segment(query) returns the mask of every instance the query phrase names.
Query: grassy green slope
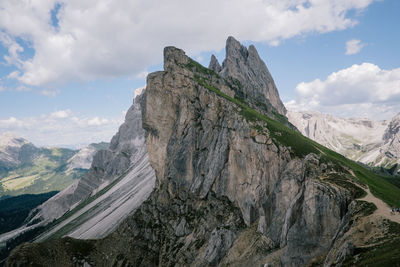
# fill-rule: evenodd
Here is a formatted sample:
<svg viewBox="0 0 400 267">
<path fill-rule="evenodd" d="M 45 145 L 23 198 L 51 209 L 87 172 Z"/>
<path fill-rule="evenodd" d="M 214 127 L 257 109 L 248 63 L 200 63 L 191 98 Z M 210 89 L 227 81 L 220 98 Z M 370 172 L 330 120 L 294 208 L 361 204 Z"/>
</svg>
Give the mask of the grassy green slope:
<svg viewBox="0 0 400 267">
<path fill-rule="evenodd" d="M 355 162 L 327 148 L 304 136 L 300 133 L 286 126 L 283 121 L 277 121 L 267 116 L 252 108 L 245 102 L 241 99 L 231 97 L 225 94 L 215 87 L 210 84 L 209 77 L 211 70 L 206 68 L 194 61 L 187 66 L 196 73 L 195 78 L 198 84 L 204 87 L 222 97 L 236 104 L 240 109 L 240 113 L 246 120 L 256 122 L 258 130 L 263 128 L 267 128 L 271 136 L 275 142 L 291 148 L 292 154 L 301 158 L 310 153 L 314 153 L 320 155 L 322 161 L 329 161 L 335 164 L 339 168 L 345 171 L 346 168 L 352 170 L 359 182 L 368 185 L 373 194 L 391 206 L 400 206 L 400 188 L 396 187 L 381 175 L 377 174 Z M 218 76 L 216 73 L 211 74 Z"/>
<path fill-rule="evenodd" d="M 76 179 L 82 176 L 87 171 L 83 170 L 77 170 L 68 174 L 64 172 L 67 164 L 67 160 L 77 152 L 69 149 L 58 148 L 42 149 L 41 150 L 35 158 L 30 162 L 22 165 L 10 171 L 0 172 L 0 196 L 7 195 L 15 196 L 23 194 L 39 194 L 52 191 L 59 191 L 65 188 L 69 185 Z"/>
</svg>

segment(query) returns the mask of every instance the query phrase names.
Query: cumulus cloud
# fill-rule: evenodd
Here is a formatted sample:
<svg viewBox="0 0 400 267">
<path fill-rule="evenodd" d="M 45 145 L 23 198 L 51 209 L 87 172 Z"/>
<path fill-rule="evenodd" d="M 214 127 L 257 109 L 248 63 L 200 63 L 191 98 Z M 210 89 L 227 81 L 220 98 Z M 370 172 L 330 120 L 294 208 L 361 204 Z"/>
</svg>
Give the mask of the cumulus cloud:
<svg viewBox="0 0 400 267">
<path fill-rule="evenodd" d="M 293 110 L 317 110 L 323 112 L 327 112 L 338 116 L 347 117 L 367 117 L 377 119 L 389 119 L 400 111 L 400 68 L 389 70 L 380 69 L 377 65 L 369 63 L 364 63 L 360 65 L 354 65 L 348 68 L 340 70 L 331 74 L 324 80 L 316 79 L 310 82 L 305 82 L 299 83 L 296 87 L 296 98 L 286 103 L 287 108 Z"/>
<path fill-rule="evenodd" d="M 14 117 L 9 117 L 9 118 L 1 120 L 0 121 L 0 125 L 1 125 L 6 128 L 10 127 L 11 128 L 17 127 L 18 128 L 23 126 L 23 122 Z"/>
<path fill-rule="evenodd" d="M 123 121 L 123 116 L 115 118 L 88 117 L 76 115 L 69 109 L 54 112 L 49 114 L 36 117 L 25 117 L 21 118 L 11 117 L 0 120 L 0 133 L 5 132 L 11 132 L 19 136 L 23 136 L 38 146 L 69 146 L 73 147 L 83 144 L 88 144 L 93 142 L 110 141 L 112 136 L 115 134 L 119 126 Z"/>
<path fill-rule="evenodd" d="M 374 0 L 262 0 L 248 0 L 245 4 L 240 0 L 220 0 L 190 1 L 172 0 L 167 2 L 159 0 L 123 0 L 119 1 L 99 0 L 82 1 L 78 0 L 44 0 L 38 1 L 16 0 L 2 0 L 0 4 L 0 41 L 9 51 L 5 59 L 10 64 L 16 65 L 20 72 L 14 77 L 26 85 L 35 86 L 49 86 L 62 82 L 74 80 L 86 80 L 124 75 L 138 74 L 148 67 L 161 61 L 162 48 L 167 45 L 173 45 L 184 48 L 191 54 L 223 48 L 226 37 L 232 35 L 241 40 L 248 40 L 264 42 L 277 46 L 282 40 L 311 33 L 323 33 L 352 27 L 357 21 L 350 11 L 360 11 L 369 6 Z M 16 41 L 18 37 L 34 48 L 34 57 L 22 60 L 19 56 L 23 49 Z M 56 5 L 60 6 L 56 15 L 57 22 L 56 28 L 51 19 L 51 12 Z M 246 12 L 242 12 L 245 5 Z"/>
<path fill-rule="evenodd" d="M 134 98 L 133 96 L 134 100 L 138 95 L 142 94 L 143 90 L 145 90 L 146 86 L 142 86 L 144 87 L 141 87 L 134 89 Z"/>
<path fill-rule="evenodd" d="M 98 126 L 105 125 L 109 123 L 109 120 L 104 118 L 95 117 L 91 119 L 87 122 L 89 126 Z"/>
<path fill-rule="evenodd" d="M 346 42 L 346 55 L 351 55 L 359 53 L 361 50 L 361 49 L 366 45 L 360 42 L 362 41 L 355 39 L 353 39 Z"/>
<path fill-rule="evenodd" d="M 67 110 L 62 110 L 56 111 L 50 114 L 50 117 L 53 118 L 65 118 L 69 117 L 71 113 L 72 113 L 70 109 L 65 109 Z"/>
</svg>

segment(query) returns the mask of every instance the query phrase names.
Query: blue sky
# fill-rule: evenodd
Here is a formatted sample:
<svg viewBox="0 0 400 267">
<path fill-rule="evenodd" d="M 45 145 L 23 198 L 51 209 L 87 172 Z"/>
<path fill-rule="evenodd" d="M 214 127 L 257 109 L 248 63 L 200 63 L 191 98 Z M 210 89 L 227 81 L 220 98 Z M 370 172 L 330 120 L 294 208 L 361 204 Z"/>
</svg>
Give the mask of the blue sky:
<svg viewBox="0 0 400 267">
<path fill-rule="evenodd" d="M 157 1 L 129 1 L 119 4 L 106 1 L 89 1 L 83 4 L 78 1 L 11 1 L 0 2 L 0 132 L 9 131 L 21 135 L 39 145 L 54 145 L 75 146 L 91 142 L 109 140 L 123 120 L 124 113 L 132 103 L 134 90 L 145 85 L 146 73 L 162 69 L 162 48 L 167 45 L 178 46 L 207 67 L 212 52 L 222 62 L 224 58 L 224 42 L 228 35 L 232 35 L 246 45 L 254 44 L 271 72 L 283 101 L 289 109 L 298 110 L 310 109 L 345 117 L 368 117 L 374 119 L 389 119 L 400 111 L 400 33 L 397 27 L 400 23 L 399 15 L 400 1 L 392 0 L 377 1 L 369 0 L 338 0 L 250 1 L 244 11 L 240 1 L 188 1 L 183 5 L 178 1 L 171 1 L 168 7 Z M 346 45 L 353 45 L 351 52 L 346 54 Z"/>
</svg>

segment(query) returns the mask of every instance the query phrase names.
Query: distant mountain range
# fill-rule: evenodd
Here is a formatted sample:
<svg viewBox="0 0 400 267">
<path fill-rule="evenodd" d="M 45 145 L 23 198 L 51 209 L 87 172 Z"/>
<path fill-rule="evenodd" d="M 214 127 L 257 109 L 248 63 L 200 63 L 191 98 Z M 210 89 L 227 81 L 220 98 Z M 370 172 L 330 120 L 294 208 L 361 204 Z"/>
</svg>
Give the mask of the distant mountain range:
<svg viewBox="0 0 400 267">
<path fill-rule="evenodd" d="M 14 135 L 10 133 L 0 134 L 0 197 L 8 196 L 15 196 L 25 194 L 39 194 L 52 191 L 58 191 L 62 190 L 86 173 L 89 168 L 94 154 L 100 149 L 108 148 L 108 143 L 92 144 L 79 150 L 75 150 L 64 148 L 38 148 L 26 139 Z"/>
<path fill-rule="evenodd" d="M 353 160 L 372 166 L 377 167 L 392 168 L 392 173 L 397 172 L 400 161 L 400 113 L 394 117 L 389 121 L 376 121 L 365 119 L 350 118 L 350 119 L 339 118 L 329 115 L 313 111 L 298 112 L 288 111 L 287 116 L 290 122 L 298 128 L 302 134 L 327 147 Z"/>
</svg>

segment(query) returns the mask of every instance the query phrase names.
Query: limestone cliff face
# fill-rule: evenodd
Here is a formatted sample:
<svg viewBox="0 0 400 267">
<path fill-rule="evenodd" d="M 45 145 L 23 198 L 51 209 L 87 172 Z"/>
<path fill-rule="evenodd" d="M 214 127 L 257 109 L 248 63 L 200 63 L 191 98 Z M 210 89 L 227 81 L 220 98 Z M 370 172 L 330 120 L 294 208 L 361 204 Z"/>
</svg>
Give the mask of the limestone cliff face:
<svg viewBox="0 0 400 267">
<path fill-rule="evenodd" d="M 397 114 L 391 121 L 383 136 L 384 145 L 382 147 L 380 151 L 383 155 L 383 152 L 387 161 L 385 163 L 389 162 L 390 163 L 385 165 L 390 166 L 389 164 L 395 164 L 399 165 L 400 163 L 400 114 Z M 381 161 L 385 161 L 385 160 L 381 160 Z"/>
<path fill-rule="evenodd" d="M 85 247 L 85 252 L 80 254 L 70 249 L 71 240 L 52 241 L 59 249 L 54 249 L 47 243 L 37 247 L 25 245 L 13 252 L 8 261 L 9 266 L 32 261 L 45 265 L 55 264 L 57 257 L 67 259 L 66 264 L 85 264 L 103 266 L 258 266 L 265 264 L 289 266 L 304 266 L 312 262 L 322 263 L 338 235 L 349 222 L 348 207 L 352 200 L 350 191 L 321 179 L 333 172 L 333 165 L 322 161 L 316 154 L 309 154 L 304 157 L 295 156 L 291 148 L 280 144 L 273 136 L 279 136 L 281 132 L 270 132 L 265 123 L 253 119 L 239 103 L 251 85 L 245 84 L 245 79 L 225 76 L 231 73 L 228 54 L 220 74 L 199 65 L 188 57 L 182 50 L 168 46 L 164 51 L 164 70 L 148 75 L 146 92 L 142 104 L 143 127 L 146 133 L 146 145 L 150 162 L 156 173 L 157 180 L 155 189 L 139 209 L 109 236 L 96 242 L 84 242 L 76 247 Z M 242 73 L 250 67 L 244 60 L 257 54 L 253 47 L 248 52 L 239 48 L 247 56 L 238 58 L 237 72 Z M 40 249 L 47 250 L 53 258 L 34 254 Z M 233 79 L 243 79 L 236 85 Z M 268 75 L 259 79 L 266 82 Z M 234 41 L 228 38 L 228 47 Z M 243 95 L 237 95 L 242 89 Z M 213 66 L 219 67 L 214 61 Z"/>
<path fill-rule="evenodd" d="M 198 84 L 196 74 L 187 69 L 190 59 L 186 57 L 183 51 L 169 46 L 165 51 L 165 71 L 149 74 L 143 114 L 143 124 L 147 134 L 146 140 L 150 161 L 157 174 L 159 189 L 166 188 L 170 198 L 181 198 L 181 192 L 186 192 L 199 201 L 207 200 L 211 194 L 218 199 L 226 199 L 240 210 L 241 217 L 247 226 L 257 225 L 257 230 L 268 240 L 269 248 L 283 248 L 282 262 L 290 265 L 305 264 L 312 258 L 321 254 L 329 248 L 331 240 L 338 230 L 350 198 L 345 192 L 331 185 L 324 184 L 316 179 L 324 171 L 315 155 L 310 155 L 303 159 L 292 158 L 288 149 L 273 142 L 266 130 L 261 131 L 255 130 L 255 125 L 246 121 L 237 109 L 235 104 L 221 97 Z M 216 256 L 209 263 L 217 258 L 229 261 L 228 253 L 229 247 L 234 245 L 234 240 L 241 238 L 241 231 L 226 230 L 231 240 L 225 252 L 212 252 Z M 211 86 L 222 88 L 227 85 L 224 79 L 219 79 L 210 74 L 208 80 Z M 211 235 L 208 240 L 208 247 L 213 245 L 212 232 L 219 232 L 217 227 L 209 230 Z M 203 260 L 207 258 L 205 253 Z"/>
</svg>

